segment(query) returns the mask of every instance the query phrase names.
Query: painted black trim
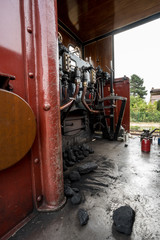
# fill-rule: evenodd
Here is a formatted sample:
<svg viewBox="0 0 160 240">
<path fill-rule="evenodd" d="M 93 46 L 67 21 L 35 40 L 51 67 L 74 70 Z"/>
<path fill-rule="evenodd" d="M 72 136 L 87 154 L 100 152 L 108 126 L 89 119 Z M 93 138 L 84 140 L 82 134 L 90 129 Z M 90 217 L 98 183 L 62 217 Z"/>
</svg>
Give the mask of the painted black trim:
<svg viewBox="0 0 160 240">
<path fill-rule="evenodd" d="M 85 46 L 99 40 L 101 40 L 109 36 L 117 34 L 121 32 L 123 32 L 127 30 L 129 30 L 133 28 L 149 22 L 157 19 L 160 18 L 160 12 L 158 13 L 153 15 L 140 20 L 135 22 L 123 27 L 112 31 L 102 35 L 91 40 L 89 40 L 85 42 L 83 42 L 84 47 Z"/>
<path fill-rule="evenodd" d="M 83 45 L 83 43 L 78 36 L 71 31 L 59 18 L 58 20 L 58 25 L 61 27 L 73 38 L 80 44 Z"/>
<path fill-rule="evenodd" d="M 117 140 L 120 128 L 123 118 L 126 104 L 127 100 L 125 99 L 123 100 L 122 101 L 120 110 L 119 115 L 119 116 L 116 128 L 114 135 L 114 139 Z"/>
</svg>

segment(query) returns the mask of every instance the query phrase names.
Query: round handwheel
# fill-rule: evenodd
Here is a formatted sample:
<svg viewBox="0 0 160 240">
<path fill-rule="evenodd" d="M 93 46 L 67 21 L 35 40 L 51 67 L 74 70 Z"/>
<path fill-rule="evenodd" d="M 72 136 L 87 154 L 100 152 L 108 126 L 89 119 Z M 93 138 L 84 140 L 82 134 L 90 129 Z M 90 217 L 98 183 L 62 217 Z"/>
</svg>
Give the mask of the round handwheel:
<svg viewBox="0 0 160 240">
<path fill-rule="evenodd" d="M 0 89 L 0 170 L 5 169 L 13 165 L 23 158 L 30 149 L 34 141 L 36 133 L 36 123 L 34 114 L 28 103 L 24 101 L 21 97 L 13 93 Z"/>
</svg>

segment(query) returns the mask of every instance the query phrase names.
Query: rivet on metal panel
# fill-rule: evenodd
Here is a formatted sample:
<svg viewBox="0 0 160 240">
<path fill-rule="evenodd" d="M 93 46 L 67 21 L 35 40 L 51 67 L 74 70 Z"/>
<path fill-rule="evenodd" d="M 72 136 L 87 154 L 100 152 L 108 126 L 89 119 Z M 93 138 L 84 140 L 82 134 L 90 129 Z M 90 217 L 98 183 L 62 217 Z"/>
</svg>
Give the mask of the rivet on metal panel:
<svg viewBox="0 0 160 240">
<path fill-rule="evenodd" d="M 45 103 L 43 107 L 44 110 L 47 111 L 51 108 L 50 104 L 49 103 Z"/>
<path fill-rule="evenodd" d="M 37 158 L 35 158 L 34 161 L 34 163 L 37 163 L 35 164 L 39 163 L 39 159 Z"/>
<path fill-rule="evenodd" d="M 30 74 L 28 74 L 30 78 L 34 78 L 34 74 L 30 72 L 28 73 Z"/>
<path fill-rule="evenodd" d="M 40 202 L 42 199 L 42 195 L 40 195 L 37 197 L 37 201 Z"/>
<path fill-rule="evenodd" d="M 31 27 L 27 27 L 27 31 L 30 33 L 32 33 L 32 28 Z"/>
</svg>

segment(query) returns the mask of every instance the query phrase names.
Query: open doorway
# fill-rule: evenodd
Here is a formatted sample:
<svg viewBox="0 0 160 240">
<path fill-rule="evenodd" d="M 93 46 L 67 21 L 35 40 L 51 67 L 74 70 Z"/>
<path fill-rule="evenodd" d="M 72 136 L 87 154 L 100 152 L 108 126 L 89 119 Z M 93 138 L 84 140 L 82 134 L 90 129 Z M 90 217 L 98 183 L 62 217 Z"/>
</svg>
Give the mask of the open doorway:
<svg viewBox="0 0 160 240">
<path fill-rule="evenodd" d="M 131 122 L 130 125 L 131 133 L 135 133 L 139 134 L 139 131 L 146 129 L 152 130 L 155 128 L 160 128 L 160 64 L 160 19 L 158 19 L 150 22 L 115 35 L 114 38 L 114 42 L 115 50 L 114 48 L 115 58 L 115 78 L 121 77 L 125 75 L 130 78 L 130 93 L 131 97 L 130 102 L 130 118 Z"/>
</svg>

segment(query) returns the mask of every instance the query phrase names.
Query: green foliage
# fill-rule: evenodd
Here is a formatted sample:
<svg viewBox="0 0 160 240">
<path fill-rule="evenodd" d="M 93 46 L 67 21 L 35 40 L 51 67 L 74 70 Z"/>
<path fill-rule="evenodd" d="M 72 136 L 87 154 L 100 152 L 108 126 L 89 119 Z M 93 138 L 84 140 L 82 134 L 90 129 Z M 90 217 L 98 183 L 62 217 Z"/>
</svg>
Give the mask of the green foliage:
<svg viewBox="0 0 160 240">
<path fill-rule="evenodd" d="M 140 130 L 140 127 L 138 126 L 130 126 L 130 130 L 136 131 Z"/>
<path fill-rule="evenodd" d="M 158 100 L 157 103 L 157 110 L 160 111 L 160 100 Z"/>
<path fill-rule="evenodd" d="M 142 112 L 143 110 L 144 112 L 147 106 L 147 103 L 141 98 L 139 97 L 141 96 L 134 97 L 136 96 L 130 96 L 130 105 L 131 109 L 133 109 L 138 110 Z"/>
<path fill-rule="evenodd" d="M 157 102 L 154 102 L 153 104 L 150 102 L 147 104 L 143 99 L 138 96 L 137 97 L 131 96 L 130 97 L 130 113 L 131 121 L 134 122 L 160 122 L 160 111 L 157 110 Z"/>
<path fill-rule="evenodd" d="M 144 99 L 144 96 L 147 95 L 147 89 L 146 91 L 144 85 L 143 87 L 144 80 L 140 78 L 140 77 L 135 74 L 134 73 L 131 77 L 130 82 L 130 91 L 131 95 L 135 96 L 139 96 L 140 98 Z"/>
</svg>

